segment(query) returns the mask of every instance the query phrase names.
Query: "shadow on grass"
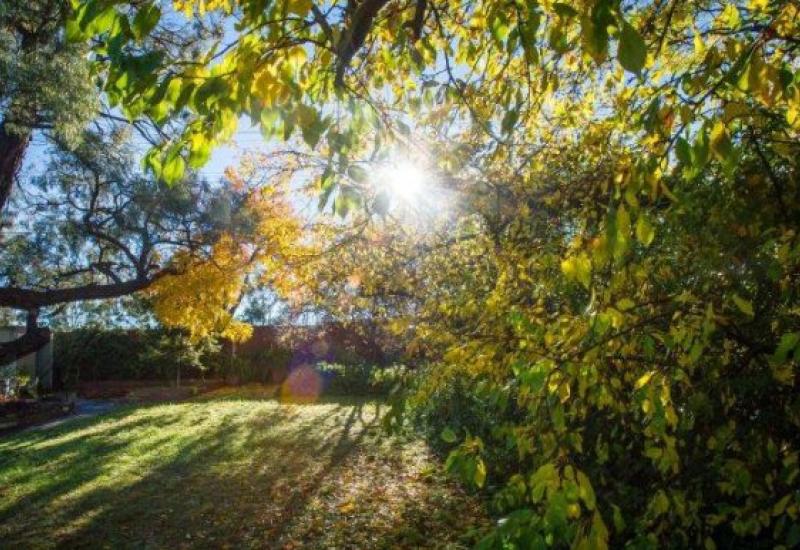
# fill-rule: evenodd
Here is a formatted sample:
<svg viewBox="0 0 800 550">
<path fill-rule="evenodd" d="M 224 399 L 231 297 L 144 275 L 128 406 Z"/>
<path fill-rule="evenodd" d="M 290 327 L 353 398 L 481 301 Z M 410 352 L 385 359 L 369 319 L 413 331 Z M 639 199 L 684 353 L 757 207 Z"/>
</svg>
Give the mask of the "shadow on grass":
<svg viewBox="0 0 800 550">
<path fill-rule="evenodd" d="M 282 405 L 265 397 L 225 395 L 184 403 L 123 408 L 98 418 L 78 419 L 43 431 L 22 433 L 0 441 L 0 547 L 92 547 L 100 545 L 114 548 L 145 547 L 278 547 L 288 525 L 299 521 L 309 500 L 359 445 L 368 432 L 377 430 L 376 406 L 357 399 L 331 400 L 311 405 Z"/>
</svg>

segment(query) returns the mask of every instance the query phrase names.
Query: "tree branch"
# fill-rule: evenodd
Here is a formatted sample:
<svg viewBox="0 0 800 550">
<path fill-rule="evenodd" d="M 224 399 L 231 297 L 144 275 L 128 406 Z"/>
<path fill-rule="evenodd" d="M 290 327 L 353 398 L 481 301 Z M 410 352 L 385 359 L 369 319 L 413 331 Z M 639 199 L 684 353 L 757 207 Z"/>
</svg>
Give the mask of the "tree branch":
<svg viewBox="0 0 800 550">
<path fill-rule="evenodd" d="M 9 286 L 0 288 L 0 306 L 20 310 L 28 310 L 65 303 L 88 300 L 116 298 L 137 292 L 146 288 L 164 276 L 177 273 L 173 268 L 165 268 L 148 277 L 141 277 L 123 282 L 106 284 L 89 284 L 70 288 L 38 290 Z"/>
<path fill-rule="evenodd" d="M 341 89 L 344 85 L 344 74 L 351 60 L 362 46 L 377 14 L 388 2 L 388 0 L 364 0 L 357 8 L 349 25 L 343 33 L 337 48 L 338 59 L 336 68 L 335 85 Z"/>
</svg>

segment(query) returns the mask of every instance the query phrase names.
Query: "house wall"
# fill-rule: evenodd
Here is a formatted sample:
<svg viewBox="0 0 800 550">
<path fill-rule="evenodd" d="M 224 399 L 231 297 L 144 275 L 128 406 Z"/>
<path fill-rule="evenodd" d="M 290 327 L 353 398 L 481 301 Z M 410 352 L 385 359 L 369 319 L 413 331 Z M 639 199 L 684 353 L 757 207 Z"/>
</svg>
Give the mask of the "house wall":
<svg viewBox="0 0 800 550">
<path fill-rule="evenodd" d="M 35 353 L 26 355 L 10 365 L 6 366 L 3 370 L 7 372 L 10 371 L 25 375 L 37 380 L 42 389 L 47 390 L 52 389 L 53 383 L 53 377 L 52 366 L 53 362 L 52 345 L 52 340 L 46 346 Z M 0 327 L 0 342 L 5 342 L 13 340 L 24 334 L 24 327 Z"/>
</svg>

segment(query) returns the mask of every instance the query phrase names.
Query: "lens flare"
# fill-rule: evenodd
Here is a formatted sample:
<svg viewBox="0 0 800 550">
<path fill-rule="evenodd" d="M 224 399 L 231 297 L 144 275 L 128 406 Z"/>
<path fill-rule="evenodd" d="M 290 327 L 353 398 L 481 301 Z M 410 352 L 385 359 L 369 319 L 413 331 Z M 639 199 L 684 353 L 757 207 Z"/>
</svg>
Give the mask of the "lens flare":
<svg viewBox="0 0 800 550">
<path fill-rule="evenodd" d="M 312 367 L 307 365 L 300 365 L 292 370 L 281 386 L 280 393 L 280 397 L 281 401 L 289 403 L 314 403 L 320 396 L 323 389 L 323 380 L 319 373 Z"/>
</svg>

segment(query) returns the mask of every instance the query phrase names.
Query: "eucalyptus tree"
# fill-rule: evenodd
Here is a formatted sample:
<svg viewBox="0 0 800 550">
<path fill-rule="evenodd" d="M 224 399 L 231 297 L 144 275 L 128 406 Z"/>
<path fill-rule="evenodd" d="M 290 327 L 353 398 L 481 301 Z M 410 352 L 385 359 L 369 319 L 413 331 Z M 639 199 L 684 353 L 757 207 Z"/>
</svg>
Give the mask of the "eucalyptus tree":
<svg viewBox="0 0 800 550">
<path fill-rule="evenodd" d="M 66 143 L 76 143 L 86 124 L 94 117 L 100 106 L 87 55 L 88 46 L 68 43 L 64 38 L 63 28 L 68 12 L 68 3 L 58 0 L 33 0 L 29 2 L 13 1 L 0 5 L 0 228 L 6 221 L 4 209 L 11 195 L 17 174 L 22 166 L 35 131 L 45 132 Z"/>
<path fill-rule="evenodd" d="M 244 212 L 248 197 L 247 189 L 238 193 L 224 186 L 214 186 L 195 176 L 168 187 L 143 173 L 138 167 L 126 131 L 118 130 L 86 133 L 76 148 L 54 150 L 47 168 L 39 175 L 25 179 L 7 211 L 13 224 L 7 229 L 0 255 L 0 306 L 25 312 L 28 320 L 27 332 L 17 340 L 0 345 L 0 357 L 5 363 L 38 348 L 50 338 L 48 330 L 37 325 L 40 310 L 69 303 L 123 297 L 147 288 L 166 275 L 179 273 L 180 267 L 170 262 L 176 253 L 197 258 L 207 257 L 209 248 L 226 232 L 238 234 L 245 243 L 245 228 L 253 221 Z"/>
<path fill-rule="evenodd" d="M 145 143 L 150 147 L 180 129 L 180 120 L 162 125 L 145 116 L 126 120 L 110 105 L 97 84 L 87 45 L 68 41 L 65 26 L 71 10 L 70 3 L 62 0 L 5 1 L 0 7 L 0 258 L 0 307 L 16 310 L 26 317 L 27 333 L 14 341 L 0 345 L 0 362 L 6 363 L 47 343 L 49 331 L 39 325 L 40 310 L 58 305 L 127 295 L 146 287 L 175 267 L 165 268 L 171 252 L 178 249 L 195 255 L 216 236 L 227 221 L 213 218 L 212 209 L 225 208 L 228 215 L 242 205 L 243 196 L 215 190 L 189 173 L 184 183 L 168 188 L 140 172 L 133 143 Z M 147 43 L 168 52 L 173 60 L 189 59 L 207 38 L 221 32 L 214 24 L 163 23 L 151 27 Z M 49 161 L 45 174 L 36 174 L 33 164 Z M 34 137 L 40 145 L 32 147 Z"/>
</svg>

